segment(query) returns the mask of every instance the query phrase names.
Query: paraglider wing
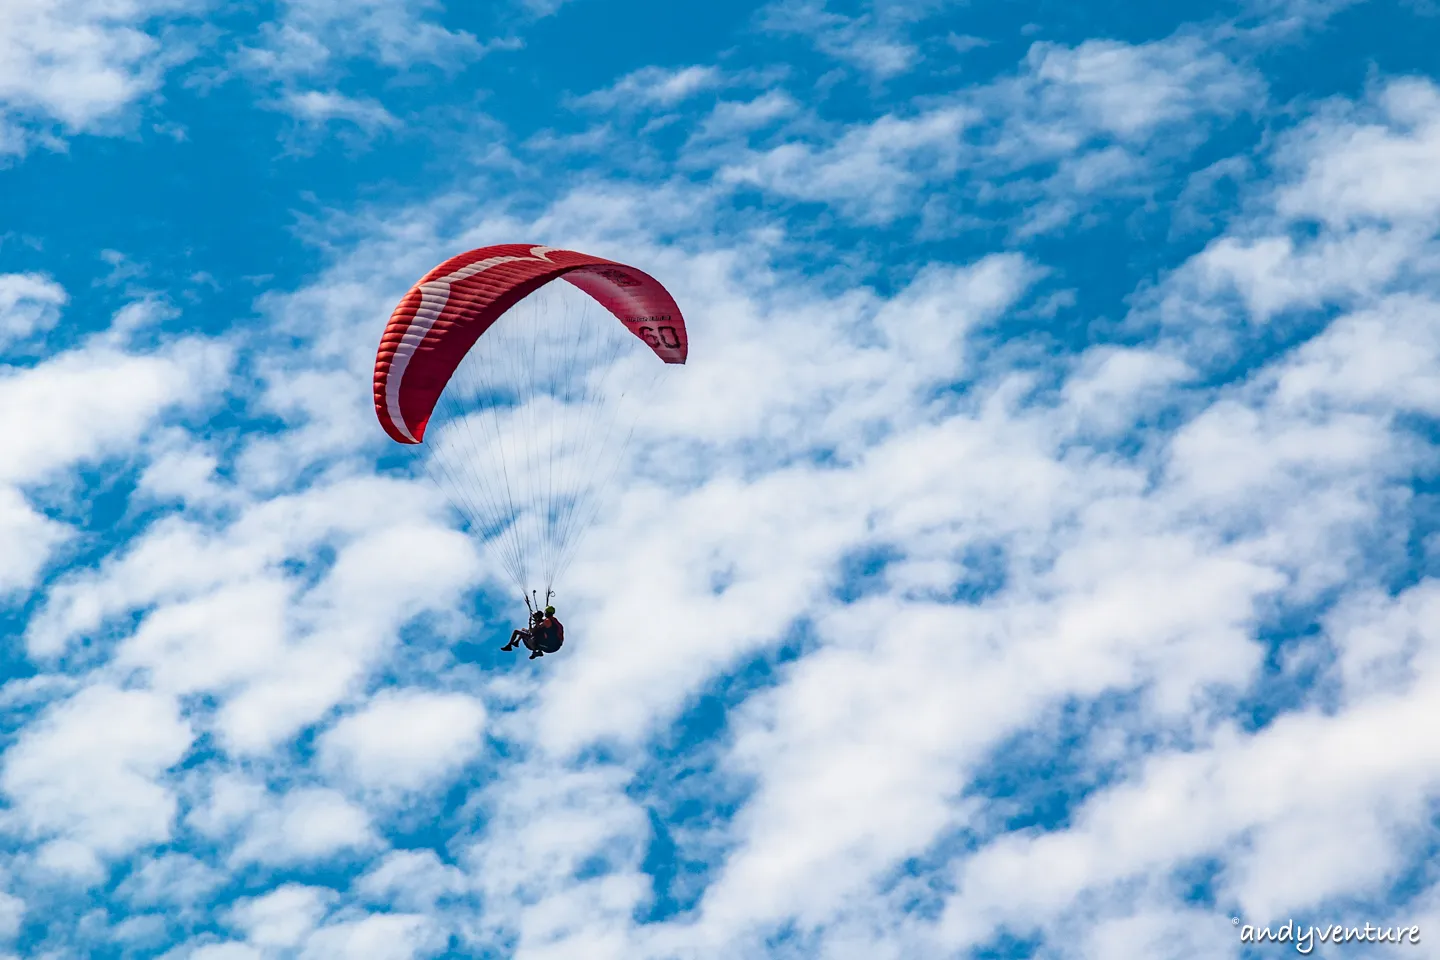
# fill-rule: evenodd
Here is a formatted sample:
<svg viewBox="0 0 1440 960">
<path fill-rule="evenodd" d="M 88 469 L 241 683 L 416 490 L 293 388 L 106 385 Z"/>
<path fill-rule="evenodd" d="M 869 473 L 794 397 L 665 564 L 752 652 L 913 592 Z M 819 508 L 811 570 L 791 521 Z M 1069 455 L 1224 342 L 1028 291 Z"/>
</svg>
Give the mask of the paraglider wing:
<svg viewBox="0 0 1440 960">
<path fill-rule="evenodd" d="M 672 296 L 658 281 L 634 267 L 586 254 L 527 244 L 506 244 L 479 248 L 449 259 L 429 272 L 400 300 L 382 336 L 374 370 L 374 403 L 379 422 L 392 439 L 405 444 L 421 444 L 429 420 L 442 391 L 469 350 L 497 319 L 525 296 L 561 277 L 600 303 L 667 364 L 684 364 L 689 347 L 683 318 Z"/>
</svg>

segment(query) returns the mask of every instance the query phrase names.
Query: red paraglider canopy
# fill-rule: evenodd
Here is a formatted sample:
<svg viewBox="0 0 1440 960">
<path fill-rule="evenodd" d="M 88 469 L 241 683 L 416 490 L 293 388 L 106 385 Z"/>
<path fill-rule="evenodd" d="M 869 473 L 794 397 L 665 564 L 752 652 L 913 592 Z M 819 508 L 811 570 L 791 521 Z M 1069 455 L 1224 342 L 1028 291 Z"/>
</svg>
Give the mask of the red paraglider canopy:
<svg viewBox="0 0 1440 960">
<path fill-rule="evenodd" d="M 464 356 L 482 335 L 510 307 L 541 286 L 561 277 L 594 298 L 667 363 L 684 364 L 689 347 L 684 321 L 672 296 L 658 281 L 636 268 L 587 254 L 527 244 L 502 244 L 475 249 L 452 258 L 431 270 L 400 300 L 382 336 L 374 370 L 374 403 L 379 422 L 392 439 L 405 444 L 420 444 L 436 402 Z"/>
</svg>

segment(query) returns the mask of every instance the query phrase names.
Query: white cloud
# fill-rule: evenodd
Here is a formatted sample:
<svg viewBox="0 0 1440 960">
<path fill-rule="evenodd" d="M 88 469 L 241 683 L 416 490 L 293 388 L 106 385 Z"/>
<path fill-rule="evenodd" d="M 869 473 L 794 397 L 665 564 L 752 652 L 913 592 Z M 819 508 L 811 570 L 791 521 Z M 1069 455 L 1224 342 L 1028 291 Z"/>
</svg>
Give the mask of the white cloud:
<svg viewBox="0 0 1440 960">
<path fill-rule="evenodd" d="M 788 94 L 781 90 L 771 90 L 748 101 L 721 101 L 714 107 L 696 132 L 697 138 L 727 139 L 763 128 L 799 112 L 799 104 Z"/>
<path fill-rule="evenodd" d="M 1200 37 L 1182 34 L 1161 41 L 1136 45 L 1110 41 L 1088 41 L 1072 48 L 1037 42 L 1026 56 L 1026 70 L 1011 82 L 997 85 L 993 93 L 997 100 L 1021 107 L 1022 113 L 1008 118 L 1001 146 L 1012 138 L 1057 150 L 1100 133 L 1124 143 L 1144 143 L 1159 129 L 1209 116 L 1225 116 L 1261 105 L 1265 86 L 1258 75 L 1231 60 Z M 1183 131 L 1192 138 L 1199 133 Z"/>
<path fill-rule="evenodd" d="M 374 902 L 388 904 L 402 911 L 421 913 L 433 913 L 439 900 L 464 893 L 469 887 L 469 880 L 459 868 L 441 863 L 436 854 L 428 850 L 417 851 L 397 850 L 388 854 L 372 869 L 355 883 L 354 887 L 362 896 Z"/>
<path fill-rule="evenodd" d="M 326 75 L 347 59 L 365 59 L 397 70 L 423 64 L 453 70 L 484 54 L 488 47 L 467 31 L 447 29 L 430 16 L 441 8 L 435 0 L 282 0 L 279 19 L 262 25 L 260 44 L 244 49 L 240 60 L 247 69 L 259 70 L 281 79 Z"/>
<path fill-rule="evenodd" d="M 335 772 L 348 776 L 365 789 L 382 792 L 399 791 L 411 792 L 440 786 L 443 778 L 469 762 L 480 748 L 486 710 L 480 702 L 466 695 L 400 690 L 381 694 L 359 711 L 345 716 L 319 739 L 322 761 Z"/>
<path fill-rule="evenodd" d="M 151 353 L 130 353 L 100 338 L 82 348 L 64 353 L 33 367 L 0 369 L 0 404 L 21 428 L 11 433 L 6 459 L 0 461 L 0 481 L 32 483 L 79 462 L 87 462 L 127 451 L 160 413 L 177 406 L 204 404 L 224 383 L 230 353 L 223 345 L 198 339 L 180 340 Z"/>
<path fill-rule="evenodd" d="M 918 191 L 930 180 L 951 176 L 958 170 L 964 151 L 962 136 L 966 128 L 980 119 L 975 111 L 959 106 L 934 110 L 912 118 L 889 116 L 847 131 L 832 144 L 818 148 L 794 141 L 725 165 L 718 174 L 722 182 L 758 186 L 768 191 L 806 201 L 828 201 L 864 222 L 888 222 L 913 206 Z"/>
<path fill-rule="evenodd" d="M 11 546 L 0 561 L 0 594 L 31 587 L 56 549 L 72 538 L 72 532 L 61 523 L 41 513 L 21 493 L 19 487 L 54 482 L 78 464 L 94 464 L 129 452 L 159 418 L 173 410 L 202 406 L 226 383 L 230 352 L 222 344 L 195 338 L 166 343 L 149 353 L 124 348 L 122 324 L 30 367 L 0 366 L 0 404 L 13 417 L 6 456 L 0 460 L 0 533 Z M 54 284 L 35 288 L 27 282 L 25 290 L 41 290 L 48 305 L 61 302 L 64 293 Z"/>
<path fill-rule="evenodd" d="M 213 891 L 224 883 L 224 875 L 195 857 L 187 854 L 170 853 L 148 859 L 120 884 L 118 892 L 126 901 L 139 907 L 151 907 L 190 908 L 207 900 Z"/>
<path fill-rule="evenodd" d="M 230 911 L 230 924 L 244 931 L 250 944 L 264 948 L 286 948 L 298 946 L 324 917 L 328 908 L 328 902 L 334 898 L 334 890 L 297 884 L 286 884 L 262 896 L 242 901 Z"/>
<path fill-rule="evenodd" d="M 1143 196 L 1153 188 L 1167 164 L 1202 143 L 1215 126 L 1264 104 L 1266 87 L 1256 72 L 1236 62 L 1198 36 L 1181 33 L 1164 40 L 1135 45 L 1109 41 L 1088 41 L 1072 48 L 1037 42 L 1028 52 L 1024 69 L 1016 76 L 977 90 L 970 101 L 990 119 L 970 160 L 989 181 L 995 197 L 1030 201 L 1020 235 L 1046 232 L 1067 224 L 1097 198 L 1119 195 Z"/>
<path fill-rule="evenodd" d="M 626 941 L 630 916 L 644 904 L 646 883 L 636 870 L 644 851 L 646 815 L 624 794 L 628 771 L 604 765 L 569 771 L 546 763 L 514 771 L 490 790 L 487 836 L 469 846 L 462 859 L 483 910 L 466 931 L 473 942 L 484 943 L 500 937 L 517 937 L 519 950 L 554 955 L 617 956 L 615 941 Z M 604 864 L 589 877 L 577 876 L 588 864 Z"/>
<path fill-rule="evenodd" d="M 15 488 L 0 486 L 0 540 L 9 545 L 0 560 L 0 596 L 6 596 L 31 587 L 36 583 L 44 566 L 58 547 L 71 538 L 71 531 L 35 510 Z"/>
<path fill-rule="evenodd" d="M 519 49 L 522 41 L 510 34 L 483 41 L 468 31 L 444 26 L 444 5 L 438 0 L 278 0 L 275 19 L 262 21 L 257 32 L 228 56 L 229 68 L 214 75 L 223 79 L 232 71 L 273 89 L 261 104 L 290 116 L 312 135 L 338 120 L 354 126 L 367 137 L 403 126 L 403 122 L 379 99 L 359 92 L 346 93 L 334 88 L 339 81 L 352 79 L 355 62 L 369 63 L 402 73 L 429 67 L 451 76 L 492 52 Z"/>
<path fill-rule="evenodd" d="M 363 809 L 347 801 L 338 792 L 320 788 L 295 788 L 274 799 L 273 803 L 255 812 L 233 854 L 236 863 L 295 864 L 313 863 L 341 853 L 361 850 L 374 844 L 376 840 L 368 815 Z"/>
<path fill-rule="evenodd" d="M 334 91 L 310 91 L 288 93 L 276 104 L 280 109 L 305 124 L 323 126 L 334 121 L 346 121 L 371 134 L 383 129 L 399 127 L 400 123 L 383 105 L 373 99 L 349 97 Z"/>
<path fill-rule="evenodd" d="M 1198 856 L 1224 854 L 1231 863 L 1222 881 L 1246 917 L 1278 917 L 1333 898 L 1364 893 L 1395 869 L 1404 848 L 1404 826 L 1423 816 L 1422 784 L 1433 782 L 1436 750 L 1428 738 L 1400 746 L 1380 731 L 1407 728 L 1431 712 L 1421 695 L 1387 703 L 1379 701 L 1345 716 L 1327 717 L 1313 711 L 1293 715 L 1250 737 L 1225 728 L 1200 750 L 1155 756 L 1132 781 L 1105 792 L 1080 810 L 1072 828 L 1046 835 L 1005 837 L 966 863 L 958 880 L 964 896 L 955 898 L 945 924 L 953 933 L 1072 909 L 1083 890 L 1109 888 L 1139 873 L 1153 875 Z M 1276 868 L 1277 857 L 1305 869 Z M 1337 755 L 1345 755 L 1351 763 L 1334 764 Z"/>
<path fill-rule="evenodd" d="M 1434 231 L 1440 212 L 1440 93 L 1431 82 L 1410 78 L 1383 85 L 1366 110 L 1336 104 L 1328 116 L 1316 117 L 1289 137 L 1280 157 L 1299 177 L 1281 191 L 1276 203 L 1277 212 L 1288 218 L 1317 221 L 1334 228 L 1377 223 L 1416 226 Z"/>
<path fill-rule="evenodd" d="M 183 502 L 193 507 L 217 506 L 234 500 L 233 492 L 222 485 L 217 474 L 219 460 L 214 453 L 197 443 L 182 429 L 157 436 L 152 446 L 150 462 L 141 473 L 137 486 L 144 494 L 159 501 Z"/>
<path fill-rule="evenodd" d="M 868 3 L 869 11 L 852 17 L 830 11 L 826 0 L 780 0 L 765 6 L 760 15 L 760 23 L 766 30 L 808 36 L 820 52 L 860 69 L 875 79 L 882 80 L 907 72 L 920 60 L 919 49 L 908 39 L 909 27 L 945 3 L 908 0 Z"/>
<path fill-rule="evenodd" d="M 61 286 L 44 276 L 37 274 L 0 274 L 0 347 L 5 347 L 51 328 L 58 320 L 60 307 L 67 302 L 67 295 Z"/>
<path fill-rule="evenodd" d="M 1276 152 L 1282 177 L 1275 189 L 1270 213 L 1217 239 L 1140 301 L 1133 320 L 1157 320 L 1172 330 L 1199 330 L 1185 335 L 1197 361 L 1224 362 L 1245 346 L 1257 341 L 1280 314 L 1335 305 L 1368 305 L 1388 296 L 1398 283 L 1433 292 L 1429 278 L 1440 253 L 1433 239 L 1440 220 L 1440 192 L 1431 168 L 1421 158 L 1437 150 L 1435 110 L 1440 98 L 1432 85 L 1412 80 L 1380 86 L 1369 102 L 1356 105 L 1333 103 L 1320 115 L 1280 138 Z M 1367 180 L 1357 173 L 1362 165 L 1381 174 Z M 1312 233 L 1295 228 L 1314 224 L 1323 228 Z M 1404 300 L 1390 300 L 1390 310 L 1401 310 Z"/>
<path fill-rule="evenodd" d="M 1049 231 L 1068 222 L 1097 196 L 1143 192 L 1153 184 L 1158 166 L 1200 144 L 1213 124 L 1263 103 L 1264 88 L 1259 76 L 1193 36 L 1183 34 L 1143 45 L 1091 40 L 1071 49 L 1044 43 L 1033 45 L 1019 74 L 958 93 L 907 117 L 893 114 L 849 127 L 828 143 L 814 144 L 794 140 L 762 151 L 737 151 L 721 155 L 720 181 L 756 186 L 781 196 L 830 203 L 864 223 L 885 223 L 918 210 L 927 188 L 981 199 L 1028 203 L 1021 234 Z"/>
<path fill-rule="evenodd" d="M 45 130 L 53 124 L 74 133 L 103 132 L 123 117 L 125 109 L 157 89 L 167 69 L 190 54 L 183 44 L 161 42 L 164 23 L 178 15 L 199 11 L 201 4 L 186 0 L 69 0 L 60 4 L 46 0 L 8 0 L 0 9 L 0 153 L 24 153 L 30 141 L 46 139 Z"/>
<path fill-rule="evenodd" d="M 1098 348 L 1086 352 L 1079 366 L 1068 378 L 1063 389 L 1066 409 L 1076 416 L 1075 429 L 1083 435 L 1093 431 L 1097 437 L 1116 436 L 1128 430 L 1148 411 L 1165 401 L 1167 393 L 1177 385 L 1191 379 L 1193 373 L 1180 359 L 1147 349 Z"/>
<path fill-rule="evenodd" d="M 718 69 L 708 66 L 694 66 L 672 69 L 650 66 L 627 74 L 607 88 L 591 92 L 574 100 L 575 106 L 603 110 L 616 110 L 626 112 L 650 108 L 670 109 L 700 92 L 723 85 L 725 79 Z"/>
<path fill-rule="evenodd" d="M 402 960 L 432 955 L 437 947 L 443 947 L 444 937 L 437 937 L 429 918 L 415 915 L 393 914 L 373 914 L 360 919 L 326 926 L 310 936 L 299 956 L 303 960 Z"/>
<path fill-rule="evenodd" d="M 1172 238 L 1190 232 L 1210 230 L 1216 215 L 1223 207 L 1222 188 L 1228 184 L 1235 185 L 1242 183 L 1253 171 L 1247 157 L 1237 156 L 1222 159 L 1190 175 L 1175 204 L 1171 230 Z"/>
<path fill-rule="evenodd" d="M 197 781 L 191 780 L 190 807 L 185 817 L 186 825 L 206 838 L 219 839 L 239 829 L 262 810 L 266 803 L 266 788 L 264 784 L 232 771 L 206 771 Z"/>
<path fill-rule="evenodd" d="M 211 531 L 204 523 L 176 518 L 156 525 L 98 572 L 76 574 L 52 589 L 46 608 L 29 624 L 29 646 L 38 655 L 53 655 L 115 618 L 150 610 L 116 651 L 116 667 L 143 670 L 152 685 L 178 695 L 205 693 L 218 697 L 215 730 L 229 748 L 243 753 L 269 751 L 358 689 L 368 671 L 389 648 L 399 625 L 430 603 L 442 605 L 474 575 L 473 546 L 460 534 L 415 520 L 439 508 L 435 494 L 423 486 L 374 479 L 346 480 L 254 504 L 222 532 Z M 335 549 L 334 563 L 319 581 L 304 586 L 283 574 L 281 566 L 290 557 L 311 557 L 325 549 Z M 390 561 L 397 556 L 428 557 L 428 561 L 395 569 Z"/>
<path fill-rule="evenodd" d="M 193 960 L 262 960 L 264 954 L 259 950 L 241 943 L 230 942 L 228 943 L 205 943 L 188 952 L 187 956 Z"/>
<path fill-rule="evenodd" d="M 945 923 L 948 948 L 984 941 L 995 925 L 1074 915 L 1075 905 L 1126 885 L 1158 884 L 1166 872 L 1198 857 L 1223 857 L 1222 893 L 1262 923 L 1341 898 L 1372 897 L 1405 863 L 1407 844 L 1424 819 L 1425 798 L 1436 775 L 1433 744 L 1408 738 L 1402 747 L 1382 731 L 1431 729 L 1433 579 L 1391 598 L 1365 587 L 1327 623 L 1327 642 L 1337 650 L 1345 707 L 1337 711 L 1299 710 L 1250 735 L 1223 724 L 1191 750 L 1153 756 L 1139 776 L 1087 802 L 1064 831 L 1000 839 L 963 864 Z M 1284 592 L 1299 601 L 1385 575 L 1364 552 L 1395 534 L 1397 502 L 1386 491 L 1402 489 L 1419 452 L 1395 413 L 1434 410 L 1440 367 L 1426 322 L 1435 301 L 1385 289 L 1397 272 L 1365 277 L 1366 298 L 1381 298 L 1374 307 L 1342 315 L 1316 336 L 1254 375 L 1249 388 L 1210 407 L 1177 434 L 1171 446 L 1173 494 L 1217 528 L 1239 535 L 1240 552 L 1286 572 Z M 1359 198 L 1341 175 L 1348 153 L 1390 138 L 1392 153 L 1379 152 L 1374 163 L 1404 162 L 1414 141 L 1378 131 L 1352 138 L 1318 120 L 1299 133 L 1301 148 L 1286 146 L 1304 174 L 1272 195 L 1278 213 L 1307 219 L 1331 197 L 1334 222 L 1347 225 L 1385 208 L 1383 195 Z M 1255 275 L 1252 308 L 1262 319 L 1279 309 L 1319 305 L 1318 296 L 1299 298 L 1283 274 Z M 1403 257 L 1425 256 L 1426 243 L 1401 222 L 1392 236 L 1375 236 Z M 1237 226 L 1261 250 L 1286 223 L 1261 212 L 1257 221 Z M 1170 296 L 1199 301 L 1190 315 L 1229 320 L 1191 286 L 1176 286 Z M 1334 287 L 1342 288 L 1372 265 L 1337 257 Z M 1428 169 L 1410 167 L 1421 198 Z M 1349 238 L 1322 234 L 1312 244 L 1344 244 Z M 1208 343 L 1204 327 L 1181 334 Z M 1422 202 L 1403 221 L 1429 213 Z M 1350 767 L 1332 762 L 1341 755 L 1355 759 Z"/>
<path fill-rule="evenodd" d="M 84 856 L 113 857 L 169 839 L 177 807 L 175 796 L 159 777 L 182 758 L 193 739 L 192 729 L 180 716 L 174 699 L 144 691 L 93 685 L 47 710 L 39 721 L 28 727 L 5 755 L 0 785 L 11 800 L 8 829 L 45 840 L 55 838 L 63 845 L 51 847 L 55 865 L 88 874 L 93 869 Z"/>
<path fill-rule="evenodd" d="M 961 35 L 950 32 L 945 39 L 946 43 L 959 54 L 965 54 L 972 50 L 982 48 L 990 45 L 991 41 L 974 35 Z"/>
<path fill-rule="evenodd" d="M 1333 16 L 1365 0 L 1246 0 L 1241 6 L 1247 20 L 1259 21 L 1247 29 L 1247 39 L 1260 43 L 1273 43 L 1309 29 L 1321 27 Z"/>
<path fill-rule="evenodd" d="M 26 905 L 24 900 L 11 894 L 0 892 L 0 939 L 9 940 L 15 938 L 20 931 L 26 912 Z"/>
</svg>

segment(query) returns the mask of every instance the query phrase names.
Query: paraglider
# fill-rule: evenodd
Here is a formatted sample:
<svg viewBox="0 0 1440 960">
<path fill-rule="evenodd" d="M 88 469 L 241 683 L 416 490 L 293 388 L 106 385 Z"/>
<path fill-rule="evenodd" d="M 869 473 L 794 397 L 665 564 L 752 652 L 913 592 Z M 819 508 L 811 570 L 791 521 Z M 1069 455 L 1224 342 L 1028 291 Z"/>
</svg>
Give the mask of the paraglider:
<svg viewBox="0 0 1440 960">
<path fill-rule="evenodd" d="M 547 606 L 544 611 L 544 617 L 533 631 L 535 644 L 531 658 L 549 653 L 557 652 L 564 643 L 564 631 L 563 626 L 555 615 L 555 607 Z"/>
<path fill-rule="evenodd" d="M 532 645 L 536 631 L 544 617 L 543 611 L 535 611 L 531 614 L 529 626 L 525 628 L 518 628 L 512 631 L 509 641 L 499 649 L 508 653 L 515 649 L 517 645 L 523 642 L 528 647 L 534 649 Z"/>
<path fill-rule="evenodd" d="M 508 643 L 500 648 L 507 652 L 514 650 L 519 643 L 523 643 L 531 652 L 529 659 L 535 659 L 549 653 L 556 653 L 564 644 L 564 628 L 555 615 L 555 607 L 549 606 L 543 611 L 532 612 L 529 628 L 514 630 Z"/>
<path fill-rule="evenodd" d="M 494 547 L 500 564 L 530 605 L 530 593 L 543 586 L 547 603 L 583 532 L 599 514 L 601 493 L 617 471 L 637 418 L 652 411 L 647 389 L 662 371 L 685 363 L 689 351 L 686 325 L 674 298 L 657 280 L 633 266 L 578 252 L 528 244 L 504 244 L 476 249 L 448 259 L 421 277 L 396 306 L 380 340 L 374 367 L 374 407 L 383 430 L 400 445 L 428 449 L 425 466 L 478 537 Z M 530 623 L 513 633 L 506 650 L 523 641 L 535 657 L 560 649 L 564 633 L 550 605 L 541 613 L 537 601 Z"/>
</svg>

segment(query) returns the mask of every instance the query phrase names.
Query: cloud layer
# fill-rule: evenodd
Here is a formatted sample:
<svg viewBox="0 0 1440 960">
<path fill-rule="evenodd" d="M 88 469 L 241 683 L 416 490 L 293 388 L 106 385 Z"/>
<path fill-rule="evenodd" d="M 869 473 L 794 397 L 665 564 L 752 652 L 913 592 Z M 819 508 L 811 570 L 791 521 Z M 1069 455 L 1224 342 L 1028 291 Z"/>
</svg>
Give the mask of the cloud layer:
<svg viewBox="0 0 1440 960">
<path fill-rule="evenodd" d="M 322 209 L 284 241 L 321 254 L 291 285 L 261 277 L 223 302 L 62 279 L 69 262 L 0 274 L 1 404 L 13 421 L 0 472 L 0 596 L 9 625 L 0 764 L 0 936 L 17 956 L 127 954 L 229 960 L 276 957 L 1246 957 L 1235 922 L 1427 925 L 1436 914 L 1426 866 L 1439 765 L 1435 500 L 1440 379 L 1436 258 L 1440 211 L 1440 87 L 1427 77 L 1375 74 L 1362 90 L 1277 104 L 1270 90 L 1295 83 L 1256 49 L 1256 16 L 1293 44 L 1292 18 L 1344 11 L 1250 10 L 1240 24 L 1192 24 L 1142 40 L 1046 37 L 983 79 L 925 70 L 980 46 L 925 44 L 945 5 L 874 3 L 841 14 L 822 4 L 771 4 L 746 21 L 747 44 L 799 44 L 810 61 L 629 62 L 558 99 L 543 128 L 493 120 L 462 146 L 477 168 L 343 209 Z M 518 238 L 623 258 L 662 278 L 687 312 L 693 347 L 687 367 L 665 381 L 560 592 L 566 649 L 533 664 L 498 652 L 517 614 L 494 551 L 460 530 L 439 491 L 375 427 L 369 389 L 376 337 L 391 305 L 415 278 L 452 251 Z M 424 3 L 330 4 L 281 3 L 224 68 L 249 89 L 247 110 L 310 116 L 323 158 L 328 120 L 400 132 L 420 117 L 393 83 L 459 76 L 504 33 Z M 77 94 L 18 72 L 0 88 L 12 142 L 102 134 L 184 68 L 159 39 L 199 8 L 77 5 L 60 26 L 51 8 L 17 8 L 8 42 L 34 59 L 64 48 Z M 581 5 L 516 10 L 558 29 Z"/>
</svg>

